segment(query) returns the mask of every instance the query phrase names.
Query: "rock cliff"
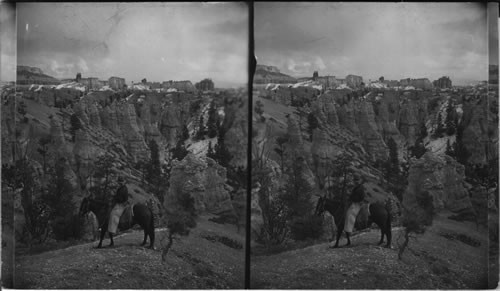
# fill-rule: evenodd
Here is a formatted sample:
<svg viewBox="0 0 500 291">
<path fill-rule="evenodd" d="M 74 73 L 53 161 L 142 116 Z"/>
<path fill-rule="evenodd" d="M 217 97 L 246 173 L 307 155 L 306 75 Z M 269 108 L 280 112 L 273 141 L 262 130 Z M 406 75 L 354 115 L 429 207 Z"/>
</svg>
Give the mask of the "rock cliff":
<svg viewBox="0 0 500 291">
<path fill-rule="evenodd" d="M 77 172 L 80 177 L 87 177 L 91 174 L 91 170 L 93 162 L 95 157 L 94 152 L 89 139 L 89 136 L 85 130 L 80 129 L 75 132 L 75 143 L 73 148 L 73 152 L 75 159 Z"/>
<path fill-rule="evenodd" d="M 107 106 L 100 111 L 101 121 L 102 126 L 108 129 L 118 137 L 121 137 L 122 133 L 120 127 L 118 123 L 118 117 L 116 109 L 116 104 L 114 101 L 111 105 Z"/>
<path fill-rule="evenodd" d="M 165 108 L 165 109 L 161 114 L 159 124 L 159 130 L 165 139 L 167 143 L 171 145 L 171 146 L 175 146 L 177 139 L 177 135 L 180 133 L 182 124 L 181 119 L 179 106 L 176 104 L 171 104 Z"/>
<path fill-rule="evenodd" d="M 317 102 L 313 102 L 312 106 L 312 111 L 319 120 L 326 126 L 339 126 L 339 118 L 337 112 L 335 100 L 333 95 L 328 94 L 324 94 L 317 98 Z"/>
<path fill-rule="evenodd" d="M 181 161 L 174 161 L 171 174 L 170 187 L 165 197 L 167 208 L 169 204 L 176 205 L 177 197 L 185 195 L 189 195 L 195 199 L 195 207 L 198 213 L 220 213 L 233 210 L 230 196 L 224 186 L 226 179 L 226 170 L 210 158 L 202 159 L 195 156 L 194 154 L 190 153 Z"/>
<path fill-rule="evenodd" d="M 437 156 L 432 153 L 428 152 L 417 160 L 413 160 L 409 171 L 408 186 L 403 197 L 403 204 L 406 209 L 414 210 L 417 213 L 425 210 L 421 201 L 425 201 L 428 196 L 432 197 L 432 204 L 435 210 L 446 209 L 458 213 L 474 212 L 469 195 L 464 185 L 465 173 L 464 166 L 458 163 L 449 156 Z"/>
<path fill-rule="evenodd" d="M 371 155 L 375 160 L 386 160 L 388 156 L 388 150 L 386 145 L 382 137 L 379 133 L 379 129 L 375 120 L 375 116 L 371 102 L 360 102 L 355 105 L 355 120 L 362 140 L 365 148 Z"/>
<path fill-rule="evenodd" d="M 247 102 L 244 102 L 243 106 L 240 107 L 235 104 L 234 106 L 227 106 L 224 108 L 225 116 L 228 116 L 228 111 L 234 111 L 233 115 L 234 119 L 230 123 L 229 127 L 226 132 L 224 136 L 224 142 L 230 154 L 232 155 L 231 164 L 237 167 L 241 166 L 246 168 L 247 162 L 248 131 L 248 106 Z M 223 121 L 225 122 L 229 122 L 229 117 Z M 227 127 L 224 124 L 223 127 Z"/>
<path fill-rule="evenodd" d="M 127 146 L 127 150 L 135 162 L 142 159 L 147 159 L 149 150 L 140 131 L 139 127 L 137 123 L 137 117 L 134 106 L 133 104 L 125 103 L 120 103 L 117 107 L 117 113 L 118 121 L 123 137 L 126 142 Z"/>
<path fill-rule="evenodd" d="M 498 151 L 498 148 L 494 148 L 494 139 L 498 140 L 498 129 L 496 125 L 493 129 L 490 129 L 489 115 L 487 102 L 480 100 L 473 100 L 469 102 L 465 102 L 463 109 L 464 113 L 463 117 L 464 127 L 462 141 L 470 155 L 468 161 L 477 164 L 486 164 L 489 159 Z M 495 132 L 495 127 L 496 129 L 496 135 Z"/>
</svg>

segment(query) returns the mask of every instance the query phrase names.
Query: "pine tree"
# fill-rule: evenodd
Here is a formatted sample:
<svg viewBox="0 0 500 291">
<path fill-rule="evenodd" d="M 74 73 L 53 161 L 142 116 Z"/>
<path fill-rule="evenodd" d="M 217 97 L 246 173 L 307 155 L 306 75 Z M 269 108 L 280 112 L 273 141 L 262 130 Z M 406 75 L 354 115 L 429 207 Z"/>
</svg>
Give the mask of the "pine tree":
<svg viewBox="0 0 500 291">
<path fill-rule="evenodd" d="M 389 161 L 391 169 L 392 172 L 395 173 L 399 171 L 399 166 L 398 151 L 397 144 L 392 137 L 389 137 L 387 145 L 388 145 L 389 151 Z"/>
<path fill-rule="evenodd" d="M 446 129 L 446 133 L 447 135 L 451 135 L 455 134 L 456 130 L 456 125 L 455 121 L 456 121 L 455 115 L 455 111 L 454 109 L 452 100 L 448 100 L 447 110 L 446 108 L 447 115 L 445 121 Z"/>
<path fill-rule="evenodd" d="M 171 150 L 172 158 L 173 159 L 177 159 L 175 160 L 181 161 L 189 152 L 185 147 L 183 142 L 179 140 L 176 144 L 176 146 Z"/>
<path fill-rule="evenodd" d="M 455 146 L 454 151 L 456 159 L 458 162 L 465 166 L 467 166 L 468 162 L 468 160 L 471 154 L 467 149 L 463 143 L 462 138 L 463 140 L 463 127 L 458 126 L 457 131 L 456 140 L 454 144 Z"/>
<path fill-rule="evenodd" d="M 280 159 L 280 167 L 282 174 L 285 170 L 285 163 L 284 165 L 285 157 L 285 142 L 286 144 L 289 140 L 289 137 L 286 133 L 285 135 L 277 137 L 276 139 L 276 143 L 278 147 L 274 148 L 274 151 L 279 155 Z"/>
<path fill-rule="evenodd" d="M 49 180 L 47 192 L 42 194 L 42 198 L 46 202 L 50 209 L 49 219 L 50 219 L 53 231 L 56 238 L 65 240 L 72 237 L 79 237 L 78 229 L 74 229 L 73 214 L 76 207 L 73 203 L 71 184 L 69 182 L 65 177 L 64 159 L 59 159 L 55 165 L 51 172 L 51 176 Z"/>
<path fill-rule="evenodd" d="M 148 168 L 147 175 L 147 179 L 150 183 L 155 184 L 157 184 L 161 169 L 160 165 L 159 154 L 159 148 L 157 143 L 152 139 L 151 139 L 149 143 L 150 153 L 150 159 L 147 168 Z"/>
<path fill-rule="evenodd" d="M 223 136 L 219 136 L 216 144 L 212 153 L 208 152 L 206 157 L 209 157 L 213 159 L 220 165 L 227 168 L 230 164 L 229 163 L 232 158 L 232 157 L 224 143 L 224 138 Z M 209 143 L 209 151 L 211 151 L 211 143 Z"/>
<path fill-rule="evenodd" d="M 72 140 L 74 143 L 75 139 L 75 135 L 76 131 L 82 128 L 82 125 L 80 119 L 75 115 L 77 114 L 72 114 L 70 118 L 70 122 L 71 126 L 70 128 L 70 132 L 72 136 Z"/>
<path fill-rule="evenodd" d="M 109 194 L 111 182 L 111 177 L 113 173 L 113 167 L 114 157 L 107 153 L 97 158 L 95 165 L 95 169 L 94 176 L 98 179 L 104 181 L 100 185 L 92 187 L 90 190 L 98 197 L 102 200 L 106 200 L 109 198 Z"/>
<path fill-rule="evenodd" d="M 427 129 L 425 122 L 422 122 L 420 127 L 419 134 L 419 138 L 420 138 L 422 142 L 426 136 L 427 137 L 428 134 Z"/>
<path fill-rule="evenodd" d="M 204 140 L 205 137 L 204 136 L 206 132 L 205 126 L 204 123 L 203 115 L 200 115 L 199 122 L 198 130 L 196 134 L 196 139 L 199 140 Z"/>
<path fill-rule="evenodd" d="M 183 143 L 184 142 L 188 139 L 189 139 L 190 135 L 189 136 L 189 131 L 186 125 L 183 125 L 180 137 L 180 139 Z"/>
<path fill-rule="evenodd" d="M 46 158 L 48 150 L 48 145 L 50 142 L 50 137 L 43 137 L 39 139 L 39 148 L 36 150 L 42 155 L 43 163 L 43 170 L 45 173 L 47 169 L 46 164 Z"/>
<path fill-rule="evenodd" d="M 263 114 L 264 112 L 262 108 L 263 108 L 263 105 L 261 101 L 259 100 L 257 100 L 257 101 L 254 108 L 255 114 L 256 112 L 259 116 Z"/>
<path fill-rule="evenodd" d="M 440 112 L 438 112 L 437 119 L 437 125 L 433 135 L 434 138 L 438 138 L 443 137 L 444 129 L 442 123 L 442 118 Z"/>
<path fill-rule="evenodd" d="M 208 111 L 207 130 L 207 134 L 209 138 L 213 138 L 217 136 L 218 130 L 218 124 L 219 118 L 214 100 L 213 99 L 210 103 Z"/>
<path fill-rule="evenodd" d="M 317 119 L 313 113 L 311 111 L 308 115 L 308 131 L 310 138 L 311 143 L 313 138 L 313 133 L 314 129 L 318 128 L 319 124 Z"/>
<path fill-rule="evenodd" d="M 404 191 L 406 185 L 406 181 L 405 177 L 401 172 L 398 158 L 397 145 L 395 141 L 390 137 L 388 141 L 389 153 L 389 157 L 386 163 L 386 178 L 389 183 L 389 188 L 396 196 L 402 202 L 402 195 Z"/>
</svg>

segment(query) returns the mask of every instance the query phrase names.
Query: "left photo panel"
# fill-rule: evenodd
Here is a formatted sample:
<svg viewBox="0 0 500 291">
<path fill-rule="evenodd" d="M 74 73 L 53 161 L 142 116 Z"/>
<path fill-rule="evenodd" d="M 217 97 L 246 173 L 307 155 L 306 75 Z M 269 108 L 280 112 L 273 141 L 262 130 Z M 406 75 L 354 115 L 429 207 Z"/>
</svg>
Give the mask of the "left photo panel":
<svg viewBox="0 0 500 291">
<path fill-rule="evenodd" d="M 0 10 L 2 125 L 2 287 L 21 289 L 243 289 L 245 280 L 248 118 L 249 5 L 243 3 L 19 3 Z"/>
</svg>

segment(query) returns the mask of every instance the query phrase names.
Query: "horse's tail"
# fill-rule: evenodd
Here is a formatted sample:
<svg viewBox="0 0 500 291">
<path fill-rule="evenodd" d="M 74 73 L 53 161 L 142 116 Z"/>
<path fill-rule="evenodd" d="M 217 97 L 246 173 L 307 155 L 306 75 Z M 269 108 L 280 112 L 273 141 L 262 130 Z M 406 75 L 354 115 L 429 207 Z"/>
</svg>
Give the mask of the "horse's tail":
<svg viewBox="0 0 500 291">
<path fill-rule="evenodd" d="M 389 230 L 391 228 L 392 216 L 392 201 L 390 200 L 389 199 L 385 205 L 384 205 L 387 212 L 386 226 L 387 226 Z"/>
</svg>

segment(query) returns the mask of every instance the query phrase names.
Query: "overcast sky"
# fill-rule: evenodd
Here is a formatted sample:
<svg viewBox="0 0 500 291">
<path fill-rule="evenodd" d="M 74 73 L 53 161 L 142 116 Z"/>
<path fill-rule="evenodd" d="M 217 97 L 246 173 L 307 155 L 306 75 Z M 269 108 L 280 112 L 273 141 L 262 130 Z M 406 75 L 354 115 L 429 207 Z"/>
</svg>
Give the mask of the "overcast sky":
<svg viewBox="0 0 500 291">
<path fill-rule="evenodd" d="M 278 66 L 282 72 L 294 76 L 312 76 L 314 70 L 318 70 L 320 75 L 332 75 L 343 78 L 348 74 L 359 74 L 365 79 L 377 79 L 381 76 L 390 79 L 428 77 L 431 81 L 445 75 L 450 76 L 455 84 L 476 80 L 487 80 L 487 47 L 486 6 L 467 3 L 338 3 L 273 3 L 255 3 L 255 52 L 258 63 Z"/>
<path fill-rule="evenodd" d="M 207 77 L 213 78 L 216 86 L 245 85 L 248 79 L 248 7 L 241 3 L 221 3 L 217 4 L 193 3 L 86 3 L 72 4 L 50 3 L 17 3 L 18 42 L 18 64 L 39 67 L 47 74 L 59 78 L 65 77 L 74 78 L 77 72 L 81 72 L 83 77 L 96 77 L 107 79 L 111 76 L 125 77 L 127 82 L 133 81 L 137 82 L 144 78 L 150 81 L 181 80 L 190 79 L 193 83 Z"/>
<path fill-rule="evenodd" d="M 0 81 L 15 81 L 16 63 L 16 35 L 15 31 L 16 25 L 15 26 L 16 15 L 15 6 L 11 4 L 0 3 Z"/>
</svg>

